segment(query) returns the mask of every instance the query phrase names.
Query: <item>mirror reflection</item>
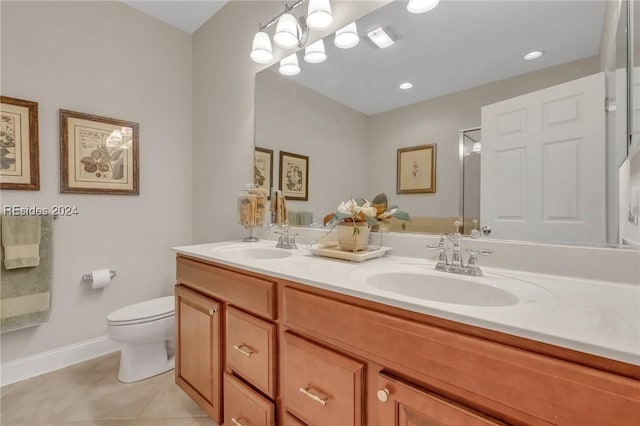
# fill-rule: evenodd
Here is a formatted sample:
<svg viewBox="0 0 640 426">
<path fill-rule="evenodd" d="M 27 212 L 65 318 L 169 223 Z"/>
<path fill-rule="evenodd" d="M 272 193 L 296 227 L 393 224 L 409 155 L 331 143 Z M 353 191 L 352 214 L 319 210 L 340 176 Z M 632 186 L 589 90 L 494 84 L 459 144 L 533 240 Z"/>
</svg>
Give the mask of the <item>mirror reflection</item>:
<svg viewBox="0 0 640 426">
<path fill-rule="evenodd" d="M 382 191 L 413 218 L 402 232 L 454 232 L 453 222 L 462 218 L 467 235 L 474 227 L 474 219 L 485 238 L 588 244 L 622 243 L 620 179 L 630 179 L 619 169 L 627 156 L 626 83 L 626 52 L 624 2 L 613 1 L 442 1 L 434 10 L 423 14 L 408 14 L 405 2 L 392 2 L 355 21 L 360 43 L 348 49 L 336 47 L 333 33 L 323 40 L 327 59 L 320 63 L 305 62 L 305 48 L 296 53 L 300 71 L 297 75 L 282 75 L 278 63 L 256 75 L 255 146 L 273 151 L 273 187 L 279 188 L 278 150 L 308 157 L 308 201 L 290 201 L 289 210 L 305 213 L 300 225 L 320 222 L 325 214 L 333 211 L 340 202 L 353 197 L 371 198 Z M 399 149 L 436 144 L 435 192 L 399 193 Z M 383 31 L 393 43 L 380 48 L 374 40 Z M 393 223 L 392 230 L 401 231 L 401 223 Z"/>
</svg>

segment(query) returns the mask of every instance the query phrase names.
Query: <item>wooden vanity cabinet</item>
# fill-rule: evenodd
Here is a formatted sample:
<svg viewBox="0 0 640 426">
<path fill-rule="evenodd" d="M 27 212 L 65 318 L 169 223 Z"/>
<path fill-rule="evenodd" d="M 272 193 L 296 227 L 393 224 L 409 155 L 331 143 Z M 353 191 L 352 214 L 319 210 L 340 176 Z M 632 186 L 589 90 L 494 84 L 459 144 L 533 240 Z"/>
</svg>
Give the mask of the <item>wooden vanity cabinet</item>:
<svg viewBox="0 0 640 426">
<path fill-rule="evenodd" d="M 580 425 L 615 426 L 640 424 L 640 367 L 497 332 L 412 312 L 296 283 L 178 255 L 178 284 L 176 288 L 177 344 L 176 382 L 219 423 L 227 425 L 342 426 L 488 425 Z"/>
</svg>

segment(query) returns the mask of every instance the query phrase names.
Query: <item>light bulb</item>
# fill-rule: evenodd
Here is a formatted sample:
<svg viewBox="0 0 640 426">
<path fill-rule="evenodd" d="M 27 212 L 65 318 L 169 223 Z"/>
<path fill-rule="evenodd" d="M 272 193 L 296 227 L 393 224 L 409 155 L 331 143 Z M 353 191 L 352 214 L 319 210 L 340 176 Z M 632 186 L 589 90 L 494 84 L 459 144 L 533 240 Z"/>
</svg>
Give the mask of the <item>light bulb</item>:
<svg viewBox="0 0 640 426">
<path fill-rule="evenodd" d="M 440 0 L 409 0 L 407 6 L 407 10 L 411 13 L 418 14 L 427 12 L 433 9 L 438 6 Z"/>
<path fill-rule="evenodd" d="M 297 19 L 291 13 L 285 13 L 279 19 L 273 39 L 276 45 L 284 49 L 291 49 L 297 46 L 299 42 L 298 33 L 299 35 L 299 25 Z"/>
<path fill-rule="evenodd" d="M 255 34 L 252 45 L 252 49 L 250 54 L 250 58 L 255 62 L 261 64 L 265 64 L 270 62 L 273 60 L 273 56 L 271 42 L 267 33 L 262 31 L 260 31 Z"/>
<path fill-rule="evenodd" d="M 291 76 L 296 75 L 300 73 L 300 69 L 297 56 L 295 53 L 285 58 L 280 61 L 280 66 L 279 71 L 282 75 Z"/>
<path fill-rule="evenodd" d="M 329 0 L 309 0 L 308 15 L 306 21 L 308 27 L 314 30 L 323 30 L 329 27 L 333 21 L 333 17 Z"/>
<path fill-rule="evenodd" d="M 357 33 L 356 23 L 353 22 L 335 32 L 334 44 L 338 47 L 345 49 L 354 47 L 359 43 L 360 39 Z"/>
<path fill-rule="evenodd" d="M 305 48 L 304 60 L 309 63 L 319 63 L 324 62 L 327 58 L 325 51 L 325 47 L 322 39 L 320 39 Z"/>
</svg>

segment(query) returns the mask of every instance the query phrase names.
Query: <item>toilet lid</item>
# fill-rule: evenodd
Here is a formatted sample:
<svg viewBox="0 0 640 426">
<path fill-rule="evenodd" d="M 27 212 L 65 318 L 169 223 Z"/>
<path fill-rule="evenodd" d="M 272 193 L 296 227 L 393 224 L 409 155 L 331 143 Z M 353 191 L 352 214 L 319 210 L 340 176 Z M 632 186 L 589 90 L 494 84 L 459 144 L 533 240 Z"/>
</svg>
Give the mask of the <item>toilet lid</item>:
<svg viewBox="0 0 640 426">
<path fill-rule="evenodd" d="M 107 320 L 112 323 L 116 323 L 138 321 L 142 321 L 146 322 L 153 319 L 165 318 L 174 314 L 175 306 L 175 300 L 173 296 L 167 296 L 146 301 L 126 306 L 112 312 L 107 315 Z"/>
</svg>

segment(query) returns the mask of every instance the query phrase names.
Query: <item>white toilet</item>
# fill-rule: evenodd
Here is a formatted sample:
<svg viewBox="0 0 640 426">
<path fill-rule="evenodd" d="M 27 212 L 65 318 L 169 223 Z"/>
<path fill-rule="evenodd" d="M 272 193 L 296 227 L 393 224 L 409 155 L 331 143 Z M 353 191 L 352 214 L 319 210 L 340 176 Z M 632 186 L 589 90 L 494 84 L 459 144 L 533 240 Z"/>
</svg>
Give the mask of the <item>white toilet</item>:
<svg viewBox="0 0 640 426">
<path fill-rule="evenodd" d="M 118 378 L 121 382 L 130 383 L 163 373 L 174 368 L 174 356 L 167 351 L 175 348 L 175 300 L 173 296 L 169 296 L 150 300 L 126 306 L 107 314 L 107 335 L 111 340 L 125 344 L 121 354 Z"/>
</svg>

